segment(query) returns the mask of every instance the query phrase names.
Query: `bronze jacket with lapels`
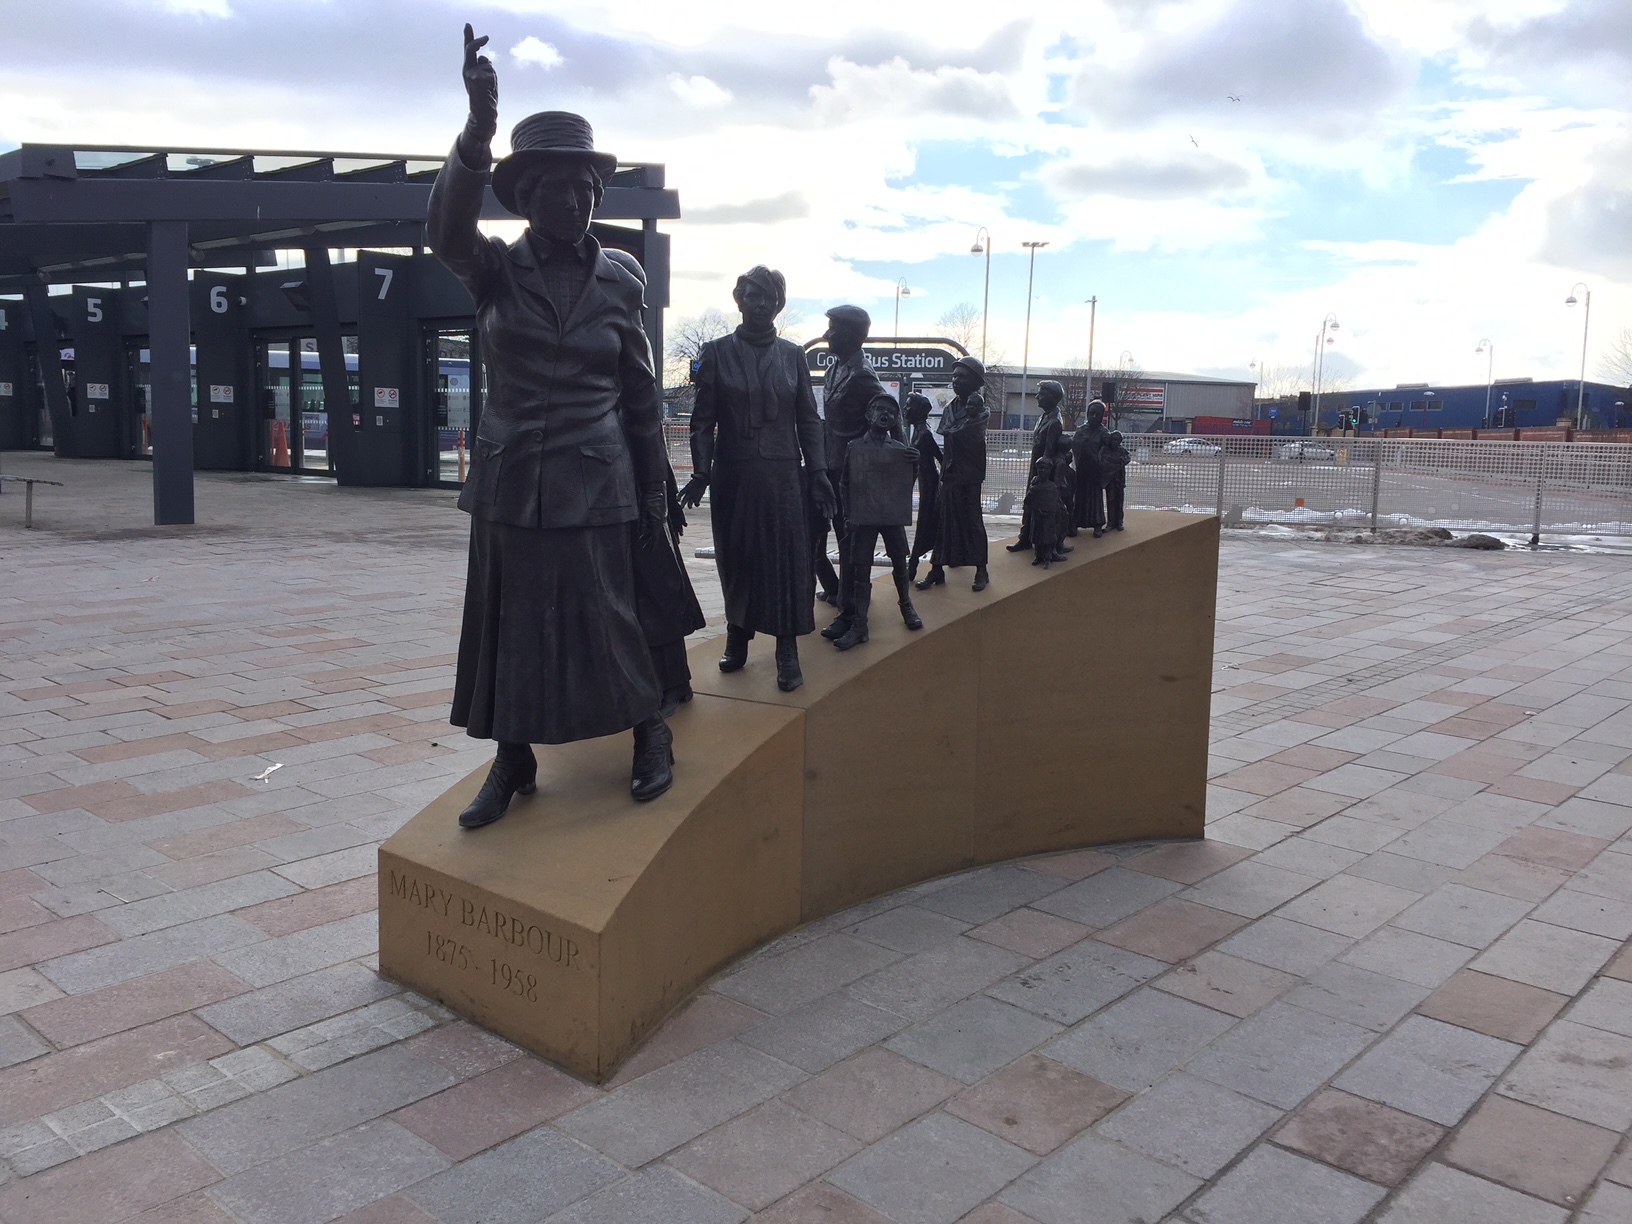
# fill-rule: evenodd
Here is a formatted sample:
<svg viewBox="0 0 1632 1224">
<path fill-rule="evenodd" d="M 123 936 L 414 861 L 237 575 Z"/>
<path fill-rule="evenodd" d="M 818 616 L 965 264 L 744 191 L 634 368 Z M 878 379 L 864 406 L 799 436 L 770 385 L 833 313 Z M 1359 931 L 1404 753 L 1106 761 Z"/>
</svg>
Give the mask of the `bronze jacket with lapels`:
<svg viewBox="0 0 1632 1224">
<path fill-rule="evenodd" d="M 431 249 L 471 292 L 489 378 L 469 471 L 458 506 L 481 519 L 523 528 L 567 528 L 605 525 L 636 520 L 638 486 L 664 483 L 670 473 L 661 431 L 661 395 L 643 322 L 643 286 L 637 277 L 603 251 L 592 235 L 584 238 L 582 255 L 589 268 L 583 291 L 570 306 L 552 302 L 528 234 L 512 244 L 481 234 L 476 227 L 487 176 L 465 165 L 456 146 L 437 178 L 430 199 L 427 230 Z"/>
</svg>

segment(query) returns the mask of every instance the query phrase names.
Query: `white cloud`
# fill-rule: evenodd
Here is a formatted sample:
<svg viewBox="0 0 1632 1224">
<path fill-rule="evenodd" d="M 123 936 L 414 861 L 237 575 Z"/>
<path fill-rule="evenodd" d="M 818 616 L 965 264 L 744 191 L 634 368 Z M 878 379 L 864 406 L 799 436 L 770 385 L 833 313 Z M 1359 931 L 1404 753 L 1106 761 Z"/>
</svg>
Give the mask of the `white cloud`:
<svg viewBox="0 0 1632 1224">
<path fill-rule="evenodd" d="M 971 68 L 938 67 L 930 71 L 916 69 L 904 58 L 898 56 L 882 64 L 867 67 L 836 56 L 828 65 L 831 83 L 812 87 L 813 110 L 820 121 L 829 124 L 874 120 L 883 116 L 955 116 L 970 120 L 996 122 L 1020 117 L 1007 81 L 1001 74 L 981 72 Z"/>
<path fill-rule="evenodd" d="M 511 55 L 518 63 L 541 67 L 547 71 L 559 66 L 565 61 L 555 46 L 529 34 L 511 49 Z"/>
<path fill-rule="evenodd" d="M 685 76 L 679 73 L 671 73 L 668 78 L 669 89 L 686 105 L 699 109 L 718 109 L 732 102 L 733 94 L 708 77 L 701 75 Z"/>
</svg>

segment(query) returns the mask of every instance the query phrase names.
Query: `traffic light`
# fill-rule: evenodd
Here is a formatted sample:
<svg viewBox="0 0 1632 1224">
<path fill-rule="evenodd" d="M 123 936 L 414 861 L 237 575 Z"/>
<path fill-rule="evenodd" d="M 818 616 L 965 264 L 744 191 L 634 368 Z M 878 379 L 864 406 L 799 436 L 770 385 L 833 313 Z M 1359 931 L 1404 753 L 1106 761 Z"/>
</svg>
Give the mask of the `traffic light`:
<svg viewBox="0 0 1632 1224">
<path fill-rule="evenodd" d="M 1117 380 L 1113 379 L 1105 379 L 1102 384 L 1102 398 L 1107 405 L 1115 403 L 1117 396 Z"/>
<path fill-rule="evenodd" d="M 1298 396 L 1298 410 L 1302 415 L 1307 416 L 1311 408 L 1312 397 L 1310 392 L 1300 392 Z"/>
</svg>

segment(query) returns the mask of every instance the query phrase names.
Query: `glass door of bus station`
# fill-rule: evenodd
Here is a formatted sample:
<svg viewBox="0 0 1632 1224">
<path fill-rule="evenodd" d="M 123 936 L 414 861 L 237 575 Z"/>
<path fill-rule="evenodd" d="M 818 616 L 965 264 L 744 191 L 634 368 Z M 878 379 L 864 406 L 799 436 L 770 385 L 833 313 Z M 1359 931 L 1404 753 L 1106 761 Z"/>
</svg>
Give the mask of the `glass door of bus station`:
<svg viewBox="0 0 1632 1224">
<path fill-rule="evenodd" d="M 261 470 L 327 476 L 334 474 L 329 443 L 329 418 L 314 337 L 299 335 L 256 341 L 256 390 L 259 412 L 259 466 Z M 358 384 L 355 354 L 346 355 L 348 388 L 354 400 Z"/>
<path fill-rule="evenodd" d="M 481 409 L 481 385 L 472 386 L 474 337 L 470 329 L 433 329 L 425 332 L 425 355 L 426 401 L 432 406 L 426 422 L 432 433 L 431 449 L 434 456 L 434 483 L 444 487 L 460 487 L 465 478 Z M 480 371 L 479 357 L 473 366 Z"/>
</svg>

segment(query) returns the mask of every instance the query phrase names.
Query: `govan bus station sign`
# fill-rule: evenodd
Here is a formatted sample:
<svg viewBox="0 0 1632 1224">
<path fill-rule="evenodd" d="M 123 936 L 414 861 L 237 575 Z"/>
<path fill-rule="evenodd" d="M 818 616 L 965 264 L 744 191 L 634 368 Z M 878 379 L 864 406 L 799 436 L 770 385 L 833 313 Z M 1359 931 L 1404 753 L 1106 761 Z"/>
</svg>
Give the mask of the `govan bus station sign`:
<svg viewBox="0 0 1632 1224">
<path fill-rule="evenodd" d="M 903 344 L 875 341 L 864 347 L 863 354 L 876 372 L 883 378 L 911 375 L 949 381 L 953 364 L 967 352 L 952 340 L 914 339 Z M 815 374 L 823 375 L 837 360 L 823 342 L 817 341 L 807 346 L 806 355 L 810 370 Z"/>
</svg>

